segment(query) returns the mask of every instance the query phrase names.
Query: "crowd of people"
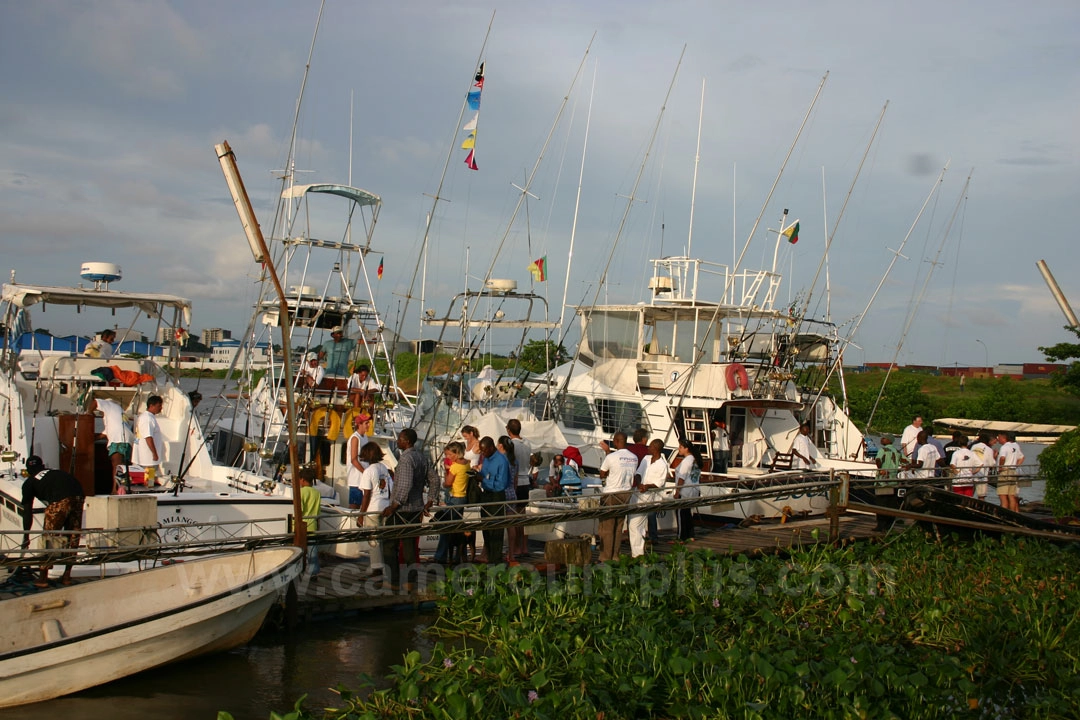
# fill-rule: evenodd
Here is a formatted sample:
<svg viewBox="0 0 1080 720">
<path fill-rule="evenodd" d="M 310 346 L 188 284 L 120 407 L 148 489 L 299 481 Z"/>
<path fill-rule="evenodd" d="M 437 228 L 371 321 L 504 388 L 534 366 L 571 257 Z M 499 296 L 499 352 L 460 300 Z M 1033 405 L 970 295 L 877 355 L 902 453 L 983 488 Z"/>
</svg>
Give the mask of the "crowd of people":
<svg viewBox="0 0 1080 720">
<path fill-rule="evenodd" d="M 1018 513 L 1019 507 L 1017 493 L 1025 457 L 1013 433 L 982 431 L 973 439 L 960 432 L 954 432 L 949 443 L 943 443 L 933 435 L 932 428 L 924 422 L 923 417 L 916 415 L 900 436 L 900 446 L 896 449 L 893 436 L 883 435 L 876 459 L 880 474 L 889 480 L 947 478 L 953 492 L 970 497 L 987 498 L 989 484 L 994 483 L 1001 507 Z"/>
<path fill-rule="evenodd" d="M 461 427 L 460 438 L 442 447 L 442 461 L 433 463 L 417 446 L 417 432 L 409 427 L 397 434 L 398 461 L 393 473 L 382 462 L 384 449 L 367 434 L 369 418 L 357 415 L 355 431 L 347 442 L 349 508 L 359 511 L 364 526 L 419 525 L 428 514 L 436 521 L 459 520 L 466 505 L 479 505 L 482 518 L 524 513 L 527 504 L 533 497 L 560 497 L 579 492 L 582 484 L 582 456 L 574 446 L 552 456 L 544 478 L 544 455 L 533 451 L 531 443 L 522 436 L 521 422 L 513 418 L 505 424 L 506 435 L 482 437 L 474 426 Z M 677 498 L 698 497 L 700 476 L 705 464 L 701 450 L 687 440 L 680 443 L 675 461 L 670 465 L 663 456 L 664 442 L 658 438 L 647 444 L 647 431 L 639 428 L 630 439 L 621 431 L 600 446 L 607 453 L 599 471 L 601 506 L 623 506 L 660 501 L 666 488 Z M 509 563 L 530 554 L 523 526 L 483 530 L 483 548 L 479 554 L 471 532 L 442 533 L 432 561 L 449 565 L 465 562 Z M 371 541 L 369 556 L 372 575 L 380 575 L 396 589 L 402 584 L 401 569 L 418 562 L 418 538 Z M 639 556 L 645 553 L 647 540 L 657 540 L 657 513 L 635 513 L 628 516 L 631 555 Z M 623 515 L 613 516 L 599 522 L 599 550 L 601 561 L 617 558 L 621 552 Z M 691 542 L 694 536 L 693 515 L 689 508 L 678 511 L 678 538 Z"/>
</svg>

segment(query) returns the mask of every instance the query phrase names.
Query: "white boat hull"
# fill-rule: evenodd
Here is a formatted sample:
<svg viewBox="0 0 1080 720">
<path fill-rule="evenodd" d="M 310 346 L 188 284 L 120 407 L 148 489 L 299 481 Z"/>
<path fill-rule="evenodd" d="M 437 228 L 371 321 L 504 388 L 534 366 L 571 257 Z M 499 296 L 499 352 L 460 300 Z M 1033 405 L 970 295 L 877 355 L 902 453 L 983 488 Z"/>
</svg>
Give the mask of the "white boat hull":
<svg viewBox="0 0 1080 720">
<path fill-rule="evenodd" d="M 0 604 L 0 622 L 6 627 L 4 640 L 0 642 L 0 708 L 52 699 L 172 662 L 241 645 L 255 635 L 272 603 L 299 572 L 302 552 L 295 548 L 277 548 L 207 558 L 8 600 Z"/>
</svg>

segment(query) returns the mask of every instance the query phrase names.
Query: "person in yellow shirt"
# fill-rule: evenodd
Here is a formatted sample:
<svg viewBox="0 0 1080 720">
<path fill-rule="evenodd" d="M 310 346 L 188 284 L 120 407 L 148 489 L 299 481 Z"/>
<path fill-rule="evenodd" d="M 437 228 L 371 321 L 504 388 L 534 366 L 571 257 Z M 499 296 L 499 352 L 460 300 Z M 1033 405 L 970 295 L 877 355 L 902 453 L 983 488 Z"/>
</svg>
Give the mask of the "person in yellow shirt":
<svg viewBox="0 0 1080 720">
<path fill-rule="evenodd" d="M 312 536 L 318 529 L 318 517 L 320 512 L 321 498 L 319 491 L 314 487 L 315 473 L 315 467 L 302 467 L 299 472 L 301 500 L 301 509 L 307 528 L 307 544 L 308 548 L 307 563 L 307 571 L 310 577 L 314 578 L 319 574 L 320 570 L 318 551 L 318 546 L 312 543 Z"/>
<path fill-rule="evenodd" d="M 461 520 L 461 512 L 455 506 L 466 505 L 469 464 L 465 459 L 465 444 L 456 440 L 447 444 L 444 453 L 446 460 L 446 472 L 444 487 L 450 490 L 447 504 L 451 509 L 445 513 L 442 519 L 449 520 Z M 435 562 L 448 563 L 463 562 L 464 535 L 460 533 L 441 534 L 434 558 Z"/>
</svg>

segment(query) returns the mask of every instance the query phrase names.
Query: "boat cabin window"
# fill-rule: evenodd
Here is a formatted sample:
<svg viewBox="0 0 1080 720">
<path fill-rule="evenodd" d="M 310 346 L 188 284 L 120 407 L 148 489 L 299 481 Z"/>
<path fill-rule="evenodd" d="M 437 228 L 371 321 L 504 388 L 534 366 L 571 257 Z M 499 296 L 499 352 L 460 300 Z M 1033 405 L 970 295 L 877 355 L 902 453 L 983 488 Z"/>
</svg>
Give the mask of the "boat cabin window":
<svg viewBox="0 0 1080 720">
<path fill-rule="evenodd" d="M 602 398 L 596 398 L 595 403 L 602 428 L 605 433 L 610 434 L 620 430 L 630 433 L 637 428 L 646 426 L 642 407 L 639 403 Z"/>
<path fill-rule="evenodd" d="M 572 429 L 587 430 L 592 430 L 596 427 L 588 401 L 584 396 L 566 395 L 562 411 L 562 421 L 565 426 Z"/>
<path fill-rule="evenodd" d="M 631 311 L 611 311 L 609 312 L 595 312 L 589 317 L 586 332 L 587 347 L 593 356 L 604 359 L 638 359 L 639 355 L 640 313 Z"/>
</svg>

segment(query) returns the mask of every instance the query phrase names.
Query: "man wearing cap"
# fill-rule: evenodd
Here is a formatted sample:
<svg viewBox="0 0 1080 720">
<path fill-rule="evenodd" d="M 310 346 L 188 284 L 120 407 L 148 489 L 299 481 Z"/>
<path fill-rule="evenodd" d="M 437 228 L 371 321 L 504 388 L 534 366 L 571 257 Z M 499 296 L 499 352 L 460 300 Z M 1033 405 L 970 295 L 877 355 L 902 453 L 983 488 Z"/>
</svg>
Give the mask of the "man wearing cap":
<svg viewBox="0 0 1080 720">
<path fill-rule="evenodd" d="M 60 470 L 48 470 L 39 456 L 30 456 L 26 461 L 27 477 L 22 486 L 22 511 L 24 536 L 22 548 L 29 549 L 29 533 L 33 519 L 33 508 L 35 499 L 46 505 L 42 529 L 47 532 L 63 530 L 70 532 L 59 545 L 77 549 L 79 542 L 78 533 L 81 529 L 84 495 L 84 491 L 78 480 L 74 476 Z M 39 578 L 33 584 L 39 588 L 48 588 L 48 573 L 51 563 L 42 565 Z M 67 564 L 61 579 L 62 584 L 67 585 L 71 583 L 72 564 Z"/>
<path fill-rule="evenodd" d="M 349 359 L 356 344 L 355 340 L 344 337 L 342 326 L 336 326 L 331 329 L 331 342 L 324 345 L 323 350 L 326 362 L 326 372 L 332 376 L 339 376 L 344 377 L 348 375 Z"/>
<path fill-rule="evenodd" d="M 325 370 L 320 366 L 318 355 L 313 352 L 307 354 L 305 365 L 299 369 L 296 381 L 296 387 L 303 389 L 315 389 L 321 384 L 325 376 Z"/>
</svg>

